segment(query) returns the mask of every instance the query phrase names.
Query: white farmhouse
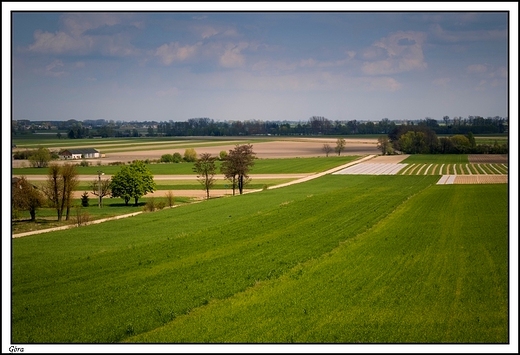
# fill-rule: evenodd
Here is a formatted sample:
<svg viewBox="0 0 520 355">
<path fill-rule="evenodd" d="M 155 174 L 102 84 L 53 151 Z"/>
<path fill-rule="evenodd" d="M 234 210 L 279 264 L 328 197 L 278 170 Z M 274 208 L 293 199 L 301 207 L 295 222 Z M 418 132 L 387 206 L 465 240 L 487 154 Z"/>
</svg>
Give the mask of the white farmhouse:
<svg viewBox="0 0 520 355">
<path fill-rule="evenodd" d="M 100 154 L 99 151 L 93 148 L 76 148 L 74 149 L 66 149 L 62 151 L 59 152 L 59 158 L 67 160 L 96 158 L 100 158 Z"/>
</svg>

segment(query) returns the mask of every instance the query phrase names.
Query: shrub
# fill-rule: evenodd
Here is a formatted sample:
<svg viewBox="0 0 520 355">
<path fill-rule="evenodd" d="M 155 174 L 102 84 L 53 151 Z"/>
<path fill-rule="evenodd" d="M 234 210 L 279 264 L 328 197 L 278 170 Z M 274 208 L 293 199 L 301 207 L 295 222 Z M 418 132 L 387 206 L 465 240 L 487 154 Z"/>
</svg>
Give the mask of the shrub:
<svg viewBox="0 0 520 355">
<path fill-rule="evenodd" d="M 82 167 L 86 167 L 90 166 L 90 163 L 88 161 L 84 160 L 83 159 L 79 165 Z"/>
<path fill-rule="evenodd" d="M 82 195 L 81 198 L 81 203 L 83 207 L 88 207 L 89 205 L 89 201 L 88 192 L 85 191 Z"/>
<path fill-rule="evenodd" d="M 157 209 L 157 205 L 154 198 L 153 197 L 145 204 L 144 209 L 144 211 L 151 212 L 155 211 Z"/>
<path fill-rule="evenodd" d="M 91 217 L 89 213 L 87 212 L 83 212 L 81 206 L 76 206 L 75 208 L 76 212 L 75 219 L 74 217 L 73 223 L 78 225 L 79 226 L 87 224 L 91 219 Z"/>
<path fill-rule="evenodd" d="M 197 155 L 196 151 L 192 148 L 189 148 L 185 150 L 184 156 L 184 160 L 187 162 L 195 162 L 197 159 Z"/>
<path fill-rule="evenodd" d="M 161 156 L 160 162 L 169 163 L 173 162 L 173 156 L 170 154 L 165 154 Z"/>
<path fill-rule="evenodd" d="M 173 206 L 175 202 L 174 201 L 174 195 L 172 191 L 171 190 L 167 192 L 166 195 L 165 195 L 168 206 L 171 207 Z"/>
<path fill-rule="evenodd" d="M 173 157 L 172 160 L 175 163 L 180 163 L 182 161 L 182 157 L 180 153 L 176 152 L 177 153 L 174 153 L 172 157 Z"/>
</svg>

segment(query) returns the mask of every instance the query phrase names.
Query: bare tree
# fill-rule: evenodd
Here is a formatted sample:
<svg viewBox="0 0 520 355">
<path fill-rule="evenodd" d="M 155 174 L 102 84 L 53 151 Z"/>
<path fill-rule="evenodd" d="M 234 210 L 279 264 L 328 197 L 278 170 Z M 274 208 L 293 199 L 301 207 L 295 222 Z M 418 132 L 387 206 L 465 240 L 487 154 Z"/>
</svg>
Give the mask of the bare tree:
<svg viewBox="0 0 520 355">
<path fill-rule="evenodd" d="M 324 144 L 322 150 L 325 152 L 326 156 L 327 158 L 328 156 L 334 149 L 328 144 Z"/>
<path fill-rule="evenodd" d="M 196 160 L 193 170 L 198 174 L 197 176 L 198 180 L 202 185 L 206 191 L 207 199 L 209 199 L 209 190 L 213 185 L 215 181 L 216 166 L 215 163 L 216 157 L 212 157 L 210 153 L 202 153 L 199 159 Z"/>
<path fill-rule="evenodd" d="M 51 205 L 56 209 L 58 217 L 58 221 L 62 221 L 63 213 L 66 207 L 66 220 L 69 220 L 70 208 L 72 205 L 72 193 L 79 183 L 75 166 L 70 164 L 65 164 L 61 167 L 56 164 L 51 164 L 49 168 L 48 178 L 45 185 L 42 187 L 43 191 L 49 200 Z"/>
<path fill-rule="evenodd" d="M 101 179 L 97 178 L 99 179 L 94 179 L 90 184 L 89 186 L 92 194 L 93 194 L 98 197 L 99 201 L 99 205 L 101 208 L 102 204 L 102 200 L 103 198 L 111 193 L 110 187 L 111 181 L 110 179 Z"/>
</svg>

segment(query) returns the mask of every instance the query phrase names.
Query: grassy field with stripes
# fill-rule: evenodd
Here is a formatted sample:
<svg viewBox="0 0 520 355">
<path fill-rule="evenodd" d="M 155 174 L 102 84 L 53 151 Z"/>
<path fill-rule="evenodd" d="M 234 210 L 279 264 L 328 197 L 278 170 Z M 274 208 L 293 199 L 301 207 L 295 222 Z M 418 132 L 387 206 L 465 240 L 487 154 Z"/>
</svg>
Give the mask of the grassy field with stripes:
<svg viewBox="0 0 520 355">
<path fill-rule="evenodd" d="M 456 163 L 455 163 L 411 163 L 413 164 L 408 164 L 397 173 L 397 175 L 508 175 L 508 165 L 495 163 L 491 164 Z"/>
</svg>

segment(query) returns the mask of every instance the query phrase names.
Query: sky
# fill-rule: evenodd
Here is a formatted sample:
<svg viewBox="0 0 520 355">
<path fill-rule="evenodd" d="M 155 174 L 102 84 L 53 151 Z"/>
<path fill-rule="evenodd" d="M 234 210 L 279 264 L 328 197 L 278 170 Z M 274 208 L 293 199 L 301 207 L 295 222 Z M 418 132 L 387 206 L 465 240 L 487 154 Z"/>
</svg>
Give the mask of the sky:
<svg viewBox="0 0 520 355">
<path fill-rule="evenodd" d="M 89 11 L 11 11 L 12 118 L 35 120 L 102 119 L 118 121 L 184 121 L 191 118 L 206 117 L 216 120 L 306 121 L 312 116 L 322 116 L 332 120 L 407 120 L 461 116 L 508 117 L 508 87 L 509 33 L 508 12 L 497 6 L 495 11 L 368 11 L 309 11 L 298 9 L 287 11 L 130 11 L 126 8 L 106 13 L 93 6 Z M 64 9 L 75 9 L 65 4 Z"/>
</svg>

